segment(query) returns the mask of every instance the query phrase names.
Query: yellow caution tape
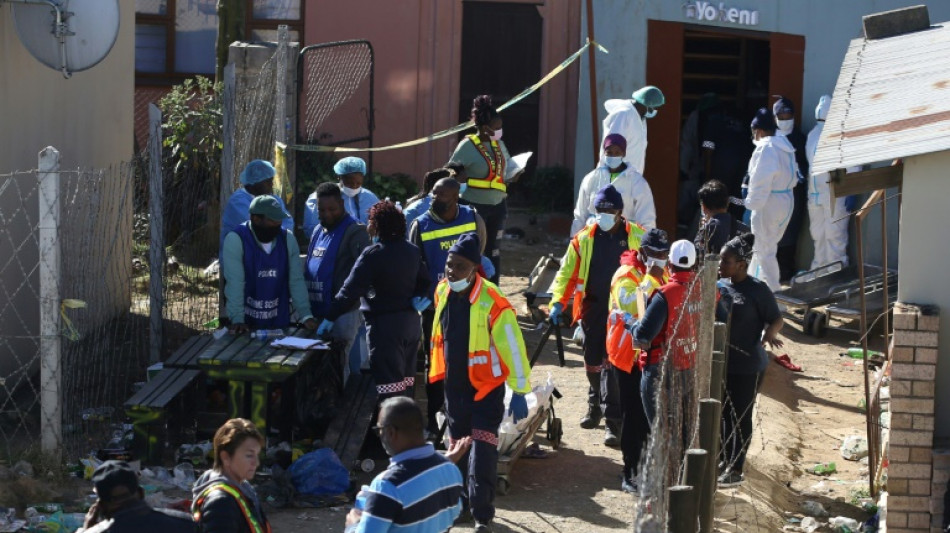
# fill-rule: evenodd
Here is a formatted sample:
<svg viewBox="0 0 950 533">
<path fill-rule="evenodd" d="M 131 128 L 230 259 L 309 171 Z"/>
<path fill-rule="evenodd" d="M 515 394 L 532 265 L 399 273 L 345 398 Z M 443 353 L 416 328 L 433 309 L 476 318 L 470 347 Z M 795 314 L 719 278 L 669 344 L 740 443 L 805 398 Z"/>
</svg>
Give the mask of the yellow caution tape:
<svg viewBox="0 0 950 533">
<path fill-rule="evenodd" d="M 62 299 L 60 309 L 62 321 L 63 335 L 69 340 L 74 342 L 80 340 L 80 333 L 68 317 L 65 312 L 67 308 L 72 309 L 86 308 L 87 305 L 85 301 L 76 299 Z"/>
<path fill-rule="evenodd" d="M 293 198 L 293 190 L 289 179 L 286 158 L 286 153 L 287 145 L 278 141 L 275 145 L 274 156 L 274 164 L 276 171 L 276 179 L 274 181 L 274 194 L 283 200 L 286 205 L 290 206 Z"/>
<path fill-rule="evenodd" d="M 421 138 L 388 146 L 367 148 L 355 147 L 344 147 L 317 145 L 294 145 L 288 147 L 291 149 L 301 151 L 334 152 L 380 152 L 419 145 L 456 134 L 474 126 L 472 120 L 458 125 L 451 128 L 437 132 Z M 604 53 L 610 53 L 607 49 L 598 43 L 589 39 L 584 45 L 537 82 L 497 108 L 497 111 L 501 112 L 517 103 L 534 92 L 563 71 L 575 61 L 592 45 L 598 50 Z"/>
</svg>

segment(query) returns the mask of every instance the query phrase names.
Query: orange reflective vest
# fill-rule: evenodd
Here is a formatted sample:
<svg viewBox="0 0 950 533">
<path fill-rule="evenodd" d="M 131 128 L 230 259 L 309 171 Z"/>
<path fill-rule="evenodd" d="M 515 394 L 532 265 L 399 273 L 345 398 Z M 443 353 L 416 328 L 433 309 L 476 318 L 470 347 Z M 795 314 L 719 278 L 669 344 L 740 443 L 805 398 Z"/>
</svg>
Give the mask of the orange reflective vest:
<svg viewBox="0 0 950 533">
<path fill-rule="evenodd" d="M 505 192 L 507 188 L 504 180 L 506 169 L 506 160 L 497 140 L 490 140 L 491 150 L 481 140 L 477 134 L 472 134 L 467 136 L 487 163 L 489 171 L 485 178 L 477 178 L 469 177 L 467 181 L 468 187 L 478 189 L 495 189 Z"/>
<path fill-rule="evenodd" d="M 638 319 L 643 310 L 637 308 L 636 290 L 641 289 L 647 297 L 670 279 L 665 269 L 661 280 L 645 273 L 646 266 L 634 257 L 629 264 L 624 263 L 615 273 L 611 283 L 610 304 L 610 312 L 607 324 L 607 343 L 606 347 L 610 364 L 628 373 L 632 372 L 634 365 L 639 363 L 641 351 L 634 347 L 632 334 L 626 327 L 625 321 L 627 313 Z"/>
<path fill-rule="evenodd" d="M 476 391 L 474 400 L 481 400 L 497 387 L 506 381 L 513 392 L 524 393 L 530 392 L 530 368 L 523 339 L 516 315 L 510 303 L 496 286 L 480 276 L 476 276 L 469 293 L 470 313 L 468 367 L 469 380 Z M 435 293 L 435 313 L 432 330 L 430 364 L 428 379 L 431 384 L 445 379 L 446 368 L 444 342 L 441 319 L 450 291 L 447 278 L 438 283 Z"/>
<path fill-rule="evenodd" d="M 237 503 L 252 533 L 271 533 L 271 526 L 266 522 L 262 525 L 255 517 L 243 495 L 239 490 L 232 486 L 225 483 L 216 483 L 206 488 L 192 503 L 192 512 L 195 523 L 200 523 L 201 517 L 201 509 L 207 498 L 212 492 L 220 490 L 231 496 Z"/>
<path fill-rule="evenodd" d="M 551 303 L 561 303 L 564 309 L 573 294 L 573 322 L 581 318 L 582 304 L 585 295 L 585 284 L 588 277 L 593 249 L 594 235 L 597 229 L 596 223 L 592 223 L 579 231 L 572 239 L 550 290 L 552 297 Z M 639 250 L 641 238 L 647 231 L 641 226 L 624 220 L 625 227 L 628 237 L 628 250 Z"/>
</svg>

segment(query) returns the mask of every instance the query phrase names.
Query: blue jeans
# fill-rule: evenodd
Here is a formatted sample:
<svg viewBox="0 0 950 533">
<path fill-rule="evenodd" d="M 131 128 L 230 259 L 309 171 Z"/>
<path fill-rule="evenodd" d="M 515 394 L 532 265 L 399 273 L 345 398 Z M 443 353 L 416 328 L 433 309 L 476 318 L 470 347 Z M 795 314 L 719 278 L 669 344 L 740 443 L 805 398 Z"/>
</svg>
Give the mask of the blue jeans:
<svg viewBox="0 0 950 533">
<path fill-rule="evenodd" d="M 640 391 L 643 410 L 647 418 L 649 425 L 652 426 L 656 413 L 656 395 L 661 371 L 660 364 L 647 365 L 642 371 L 640 385 Z"/>
<path fill-rule="evenodd" d="M 349 375 L 360 373 L 360 366 L 359 351 L 355 352 L 357 356 L 354 360 L 353 356 L 355 343 L 362 321 L 362 315 L 359 309 L 357 308 L 338 317 L 334 323 L 331 332 L 332 337 L 344 340 L 346 344 L 344 351 L 347 356 L 344 365 L 344 383 L 348 379 Z"/>
</svg>

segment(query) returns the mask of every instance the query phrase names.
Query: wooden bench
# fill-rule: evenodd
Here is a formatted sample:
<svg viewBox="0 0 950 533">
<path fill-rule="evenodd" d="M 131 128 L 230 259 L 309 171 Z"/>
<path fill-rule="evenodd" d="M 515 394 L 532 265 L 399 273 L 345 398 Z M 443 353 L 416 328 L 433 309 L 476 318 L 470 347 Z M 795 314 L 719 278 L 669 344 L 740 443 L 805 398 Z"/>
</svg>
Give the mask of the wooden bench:
<svg viewBox="0 0 950 533">
<path fill-rule="evenodd" d="M 133 424 L 134 435 L 133 442 L 133 453 L 149 464 L 161 463 L 164 450 L 168 437 L 166 429 L 173 401 L 178 400 L 183 405 L 193 400 L 196 382 L 201 370 L 182 368 L 166 368 L 161 371 L 125 403 L 125 409 Z"/>
<path fill-rule="evenodd" d="M 344 465 L 348 468 L 352 468 L 359 456 L 367 431 L 374 422 L 373 417 L 377 401 L 375 382 L 370 374 L 355 374 L 350 376 L 343 393 L 342 408 L 328 428 L 323 440 L 324 444 L 333 449 Z"/>
</svg>

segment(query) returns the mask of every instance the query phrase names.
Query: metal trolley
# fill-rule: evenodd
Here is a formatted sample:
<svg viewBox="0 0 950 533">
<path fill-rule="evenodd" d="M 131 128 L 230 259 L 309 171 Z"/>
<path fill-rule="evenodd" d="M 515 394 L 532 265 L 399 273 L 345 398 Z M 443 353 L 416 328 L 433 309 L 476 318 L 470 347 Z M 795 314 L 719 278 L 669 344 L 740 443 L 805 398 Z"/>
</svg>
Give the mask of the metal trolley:
<svg viewBox="0 0 950 533">
<path fill-rule="evenodd" d="M 559 449 L 563 433 L 562 420 L 555 415 L 554 403 L 560 395 L 555 388 L 546 404 L 538 406 L 538 410 L 516 442 L 507 453 L 499 455 L 497 470 L 496 492 L 501 495 L 507 494 L 510 488 L 510 482 L 509 477 L 512 469 L 543 424 L 545 424 L 545 437 L 553 449 Z"/>
</svg>

